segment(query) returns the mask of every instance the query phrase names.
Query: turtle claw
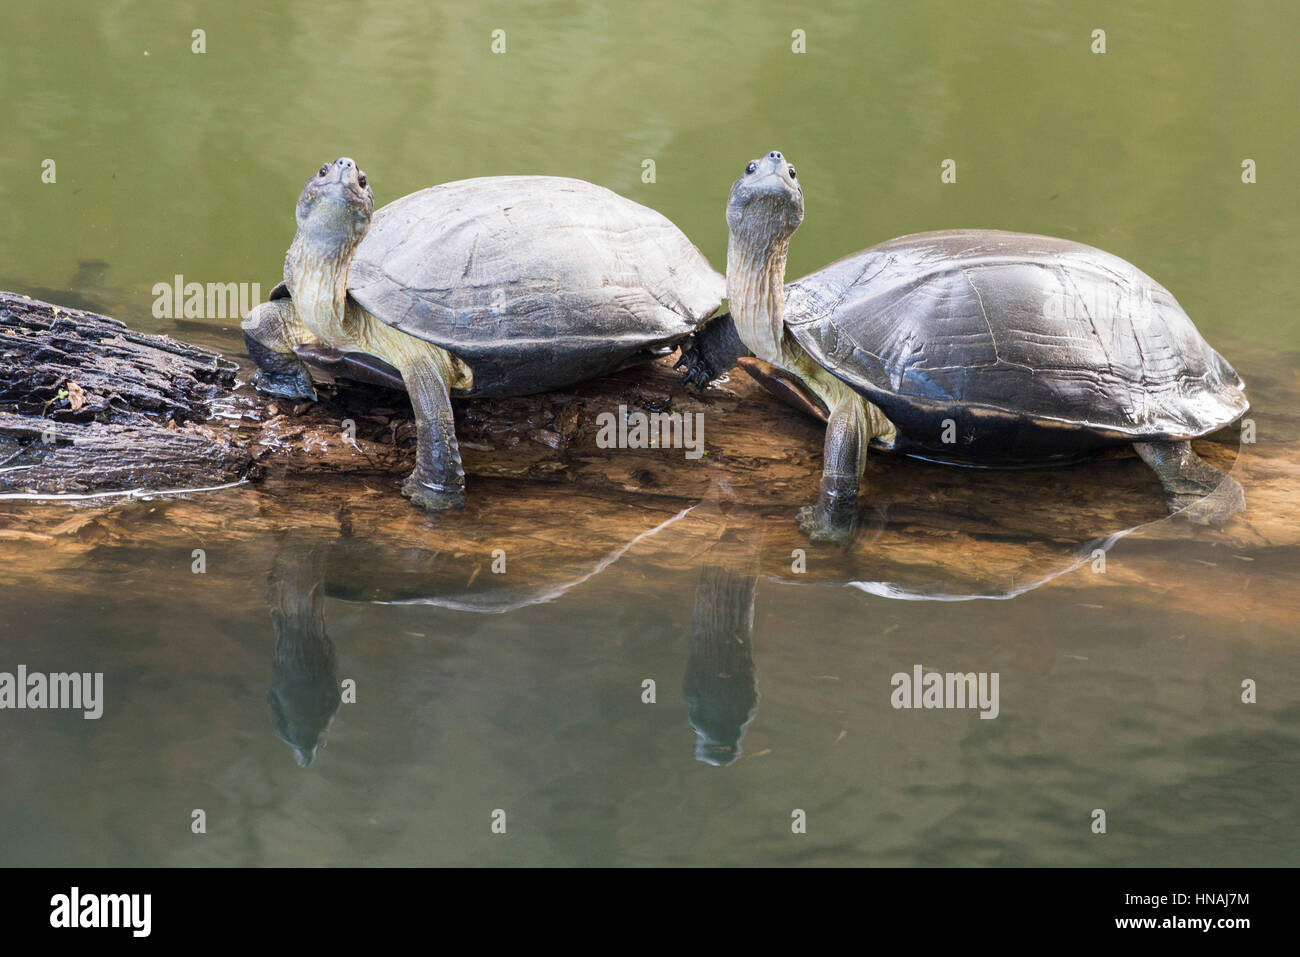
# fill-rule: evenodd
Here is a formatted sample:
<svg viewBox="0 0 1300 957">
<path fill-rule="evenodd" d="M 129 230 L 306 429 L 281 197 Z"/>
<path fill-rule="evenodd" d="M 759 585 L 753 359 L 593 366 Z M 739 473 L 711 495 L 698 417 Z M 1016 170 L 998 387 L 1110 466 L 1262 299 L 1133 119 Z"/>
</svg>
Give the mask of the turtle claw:
<svg viewBox="0 0 1300 957">
<path fill-rule="evenodd" d="M 685 385 L 703 389 L 720 374 L 714 370 L 713 365 L 703 353 L 693 344 L 682 351 L 681 357 L 674 365 L 674 369 L 687 368 L 682 378 Z"/>
<path fill-rule="evenodd" d="M 855 524 L 855 514 L 834 516 L 828 514 L 818 506 L 803 506 L 797 512 L 796 521 L 803 534 L 815 543 L 845 544 L 853 537 Z"/>
<path fill-rule="evenodd" d="M 1167 506 L 1169 511 L 1196 524 L 1220 527 L 1230 518 L 1245 509 L 1244 490 L 1238 481 L 1196 455 L 1188 441 L 1175 442 L 1134 443 L 1134 450 L 1156 473 L 1167 493 Z"/>
<path fill-rule="evenodd" d="M 1234 515 L 1245 510 L 1245 496 L 1241 485 L 1233 477 L 1225 475 L 1220 484 L 1207 494 L 1203 491 L 1175 493 L 1169 496 L 1167 506 L 1170 512 L 1195 524 L 1220 528 Z"/>
<path fill-rule="evenodd" d="M 273 373 L 261 368 L 253 375 L 252 384 L 256 390 L 272 397 L 298 401 L 317 401 L 318 397 L 310 374 L 303 367 L 291 373 Z"/>
<path fill-rule="evenodd" d="M 703 389 L 734 366 L 739 356 L 749 354 L 738 335 L 731 317 L 727 314 L 715 317 L 702 329 L 696 332 L 682 349 L 682 353 L 674 368 L 686 367 L 687 371 L 684 376 L 685 383 Z"/>
<path fill-rule="evenodd" d="M 264 343 L 258 336 L 266 332 L 256 328 L 257 316 L 262 315 L 262 322 L 266 321 L 264 310 L 276 311 L 274 304 L 262 304 L 244 322 L 244 337 L 247 350 L 257 369 L 251 381 L 258 391 L 274 397 L 298 401 L 302 400 L 317 401 L 317 395 L 311 375 L 303 363 L 293 352 L 279 351 Z M 250 328 L 249 323 L 254 323 L 254 328 Z"/>
<path fill-rule="evenodd" d="M 433 485 L 423 481 L 417 475 L 413 474 L 403 482 L 402 492 L 412 503 L 427 511 L 438 512 L 450 509 L 462 509 L 465 503 L 465 494 L 463 486 L 448 488 Z"/>
</svg>

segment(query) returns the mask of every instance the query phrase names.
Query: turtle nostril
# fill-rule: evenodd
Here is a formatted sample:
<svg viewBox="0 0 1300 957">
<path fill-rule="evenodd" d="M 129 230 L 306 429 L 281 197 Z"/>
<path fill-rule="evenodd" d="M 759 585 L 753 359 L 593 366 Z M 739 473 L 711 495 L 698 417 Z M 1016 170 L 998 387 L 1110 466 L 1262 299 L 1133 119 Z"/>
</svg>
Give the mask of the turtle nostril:
<svg viewBox="0 0 1300 957">
<path fill-rule="evenodd" d="M 770 158 L 778 160 L 782 158 L 780 152 L 774 151 L 769 154 Z"/>
</svg>

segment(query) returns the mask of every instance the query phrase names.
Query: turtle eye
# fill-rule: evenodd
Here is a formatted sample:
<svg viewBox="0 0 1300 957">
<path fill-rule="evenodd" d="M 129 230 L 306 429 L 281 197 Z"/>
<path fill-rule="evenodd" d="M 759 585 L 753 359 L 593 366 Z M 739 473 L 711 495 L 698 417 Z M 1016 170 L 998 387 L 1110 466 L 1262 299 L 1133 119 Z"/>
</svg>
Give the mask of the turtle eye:
<svg viewBox="0 0 1300 957">
<path fill-rule="evenodd" d="M 788 174 L 791 180 L 795 180 L 797 175 L 794 167 L 790 166 L 788 169 Z"/>
<path fill-rule="evenodd" d="M 326 176 L 329 168 L 328 164 L 324 164 L 320 169 L 318 175 L 322 177 Z"/>
<path fill-rule="evenodd" d="M 746 173 L 751 174 L 755 172 L 757 168 L 757 163 L 751 161 L 746 168 Z"/>
<path fill-rule="evenodd" d="M 361 171 L 358 178 L 359 185 L 363 188 L 367 188 L 367 178 L 365 174 Z"/>
</svg>

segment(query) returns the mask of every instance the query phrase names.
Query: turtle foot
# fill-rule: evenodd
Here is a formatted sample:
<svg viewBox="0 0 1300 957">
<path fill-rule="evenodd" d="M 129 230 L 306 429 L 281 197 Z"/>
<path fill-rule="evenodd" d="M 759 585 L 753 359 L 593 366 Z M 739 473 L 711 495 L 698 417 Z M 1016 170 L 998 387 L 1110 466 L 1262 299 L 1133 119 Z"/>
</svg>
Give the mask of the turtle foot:
<svg viewBox="0 0 1300 957">
<path fill-rule="evenodd" d="M 422 481 L 414 474 L 406 479 L 402 486 L 402 493 L 414 504 L 427 511 L 438 512 L 450 509 L 459 509 L 464 507 L 465 495 L 463 487 L 446 488 Z"/>
<path fill-rule="evenodd" d="M 674 369 L 686 368 L 683 378 L 686 384 L 702 390 L 733 367 L 739 357 L 748 353 L 740 339 L 730 315 L 724 314 L 711 320 L 706 327 L 695 333 L 688 344 L 683 347 L 681 356 L 675 364 Z"/>
<path fill-rule="evenodd" d="M 252 384 L 260 392 L 273 397 L 299 401 L 317 401 L 317 395 L 311 375 L 303 367 L 291 373 L 276 373 L 260 370 L 253 375 Z"/>
<path fill-rule="evenodd" d="M 681 356 L 674 365 L 674 369 L 686 368 L 683 374 L 683 382 L 688 386 L 694 386 L 699 389 L 705 389 L 708 384 L 719 376 L 721 372 L 715 369 L 710 361 L 705 358 L 693 345 L 683 349 Z"/>
<path fill-rule="evenodd" d="M 1239 482 L 1195 454 L 1188 441 L 1175 442 L 1135 443 L 1134 450 L 1156 473 L 1166 490 L 1168 510 L 1197 524 L 1220 526 L 1232 516 L 1245 509 L 1245 494 Z"/>
<path fill-rule="evenodd" d="M 1205 488 L 1177 492 L 1169 496 L 1167 503 L 1169 511 L 1196 524 L 1218 528 L 1234 515 L 1245 510 L 1245 497 L 1242 485 L 1230 476 L 1224 475 L 1218 485 L 1211 490 Z"/>
<path fill-rule="evenodd" d="M 835 518 L 828 516 L 819 506 L 804 506 L 798 510 L 796 521 L 801 531 L 814 543 L 844 544 L 852 538 L 854 529 L 853 515 Z"/>
</svg>

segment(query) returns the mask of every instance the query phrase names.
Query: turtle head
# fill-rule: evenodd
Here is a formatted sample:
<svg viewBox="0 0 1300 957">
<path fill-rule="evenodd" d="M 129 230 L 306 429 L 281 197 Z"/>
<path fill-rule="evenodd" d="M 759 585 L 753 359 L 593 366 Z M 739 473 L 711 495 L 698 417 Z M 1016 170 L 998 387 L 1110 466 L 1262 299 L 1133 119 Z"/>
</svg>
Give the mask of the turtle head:
<svg viewBox="0 0 1300 957">
<path fill-rule="evenodd" d="M 727 220 L 733 239 L 755 251 L 764 251 L 785 243 L 802 222 L 804 213 L 803 197 L 795 169 L 779 151 L 773 151 L 760 158 L 751 160 L 740 177 L 732 186 L 727 206 Z"/>
<path fill-rule="evenodd" d="M 373 195 L 365 175 L 351 158 L 343 157 L 331 163 L 326 163 L 308 180 L 301 193 L 296 208 L 296 216 L 300 236 L 311 244 L 334 251 L 352 249 L 360 242 L 369 228 L 373 211 Z"/>
<path fill-rule="evenodd" d="M 780 152 L 774 151 L 749 162 L 731 189 L 727 206 L 727 220 L 730 231 L 727 262 L 727 295 L 736 329 L 745 346 L 757 357 L 777 367 L 784 362 L 784 274 L 790 238 L 803 220 L 803 195 L 794 169 Z"/>
</svg>

